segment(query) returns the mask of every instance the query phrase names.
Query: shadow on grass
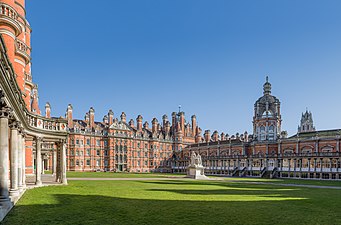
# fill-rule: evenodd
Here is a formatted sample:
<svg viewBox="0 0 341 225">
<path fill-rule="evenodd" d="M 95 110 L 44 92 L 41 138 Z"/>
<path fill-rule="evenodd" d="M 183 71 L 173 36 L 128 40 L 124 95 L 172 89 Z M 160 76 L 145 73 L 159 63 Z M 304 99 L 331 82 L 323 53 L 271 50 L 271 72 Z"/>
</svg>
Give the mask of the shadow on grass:
<svg viewBox="0 0 341 225">
<path fill-rule="evenodd" d="M 135 181 L 141 189 L 132 189 L 123 192 L 128 198 L 121 197 L 116 193 L 107 194 L 117 196 L 66 194 L 57 193 L 53 194 L 42 194 L 42 198 L 46 198 L 43 204 L 34 204 L 33 198 L 38 195 L 31 195 L 29 200 L 22 199 L 5 220 L 2 224 L 15 225 L 33 225 L 73 224 L 77 225 L 94 224 L 106 225 L 111 224 L 144 224 L 148 225 L 189 224 L 199 225 L 203 224 L 262 225 L 270 224 L 274 225 L 291 224 L 341 224 L 341 214 L 338 207 L 340 200 L 327 197 L 338 193 L 334 190 L 320 192 L 309 190 L 303 191 L 296 188 L 280 189 L 265 185 L 248 185 L 246 188 L 244 184 L 219 182 L 204 182 L 176 180 L 172 181 Z M 72 185 L 64 188 L 74 190 Z M 81 185 L 80 181 L 73 184 Z M 215 185 L 216 187 L 205 185 Z"/>
<path fill-rule="evenodd" d="M 194 186 L 200 186 L 204 185 L 211 186 L 218 186 L 230 189 L 251 190 L 269 191 L 270 190 L 300 190 L 300 188 L 298 187 L 283 187 L 279 188 L 278 186 L 274 186 L 270 184 L 262 183 L 255 183 L 249 182 L 247 188 L 245 188 L 245 184 L 242 182 L 235 182 L 215 181 L 208 180 L 208 181 L 186 180 L 159 180 L 157 181 L 137 181 L 137 182 L 154 184 L 158 184 L 163 186 L 166 185 L 176 185 L 176 186 L 180 185 L 189 186 L 187 185 Z"/>
<path fill-rule="evenodd" d="M 285 210 L 285 207 L 275 202 L 269 201 L 264 201 L 261 203 L 251 202 L 203 201 L 160 200 L 128 199 L 114 197 L 83 195 L 54 195 L 59 204 L 31 205 L 19 205 L 15 207 L 2 224 L 20 224 L 27 225 L 32 224 L 36 225 L 45 224 L 149 224 L 235 224 L 295 224 L 295 212 L 291 210 Z M 292 201 L 287 201 L 288 207 Z M 274 209 L 277 213 L 272 213 Z"/>
</svg>

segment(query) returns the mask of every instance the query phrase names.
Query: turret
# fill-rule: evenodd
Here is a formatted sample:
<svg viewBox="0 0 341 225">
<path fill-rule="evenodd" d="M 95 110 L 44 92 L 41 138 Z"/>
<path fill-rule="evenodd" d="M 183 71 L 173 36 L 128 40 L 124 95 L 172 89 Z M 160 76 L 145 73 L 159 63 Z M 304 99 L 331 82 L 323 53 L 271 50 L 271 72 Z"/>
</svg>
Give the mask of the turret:
<svg viewBox="0 0 341 225">
<path fill-rule="evenodd" d="M 298 133 L 311 132 L 315 131 L 316 130 L 314 125 L 312 113 L 307 109 L 305 113 L 303 114 L 302 112 L 301 122 L 299 127 L 298 128 Z"/>
<path fill-rule="evenodd" d="M 202 140 L 202 135 L 201 137 L 202 133 L 201 135 L 202 130 L 197 126 L 196 130 L 196 134 L 195 139 L 196 143 L 200 143 Z"/>
<path fill-rule="evenodd" d="M 66 116 L 68 121 L 68 126 L 69 128 L 73 128 L 73 108 L 71 104 L 69 104 L 67 108 Z"/>
<path fill-rule="evenodd" d="M 103 118 L 103 122 L 104 124 L 108 124 L 108 116 L 106 114 Z"/>
<path fill-rule="evenodd" d="M 149 123 L 146 121 L 143 126 L 145 128 L 143 129 L 149 130 Z"/>
<path fill-rule="evenodd" d="M 244 134 L 244 141 L 247 142 L 249 141 L 249 136 L 247 131 L 245 131 Z"/>
<path fill-rule="evenodd" d="M 162 126 L 165 127 L 165 126 L 168 121 L 168 116 L 167 115 L 163 115 L 162 119 L 163 121 L 162 122 Z"/>
<path fill-rule="evenodd" d="M 91 107 L 89 111 L 89 124 L 91 128 L 94 128 L 95 126 L 95 111 L 93 107 Z"/>
<path fill-rule="evenodd" d="M 196 136 L 197 124 L 196 116 L 194 115 L 191 117 L 192 121 L 192 134 L 194 138 Z"/>
<path fill-rule="evenodd" d="M 184 112 L 180 112 L 179 115 L 180 124 L 181 130 L 184 135 L 185 132 L 185 113 Z"/>
<path fill-rule="evenodd" d="M 261 141 L 276 141 L 280 135 L 281 129 L 281 125 L 280 102 L 276 97 L 271 95 L 271 89 L 272 87 L 269 81 L 268 77 L 266 77 L 266 82 L 263 86 L 263 96 L 258 99 L 254 105 L 254 109 L 253 128 L 253 136 L 256 140 Z"/>
<path fill-rule="evenodd" d="M 211 137 L 210 134 L 210 130 L 205 130 L 204 137 L 206 143 L 210 142 Z"/>
<path fill-rule="evenodd" d="M 84 119 L 88 126 L 90 126 L 90 117 L 88 111 L 85 115 L 85 118 Z"/>
<path fill-rule="evenodd" d="M 165 134 L 168 135 L 170 134 L 170 123 L 171 122 L 167 121 L 164 126 L 165 126 L 164 130 L 165 128 Z"/>
<path fill-rule="evenodd" d="M 36 114 L 40 115 L 38 100 L 37 90 L 33 91 L 36 87 L 32 81 L 31 68 L 31 45 L 30 41 L 31 31 L 30 25 L 26 19 L 25 4 L 25 0 L 0 0 L 1 15 L 0 20 L 0 34 L 2 35 L 7 52 L 6 53 L 15 73 L 17 83 L 21 91 L 28 110 Z M 35 98 L 32 94 L 36 94 Z"/>
<path fill-rule="evenodd" d="M 153 118 L 152 123 L 152 132 L 155 133 L 157 132 L 158 126 L 158 120 L 155 118 Z"/>
<path fill-rule="evenodd" d="M 221 140 L 221 141 L 225 141 L 226 140 L 225 133 L 223 131 L 220 136 Z"/>
<path fill-rule="evenodd" d="M 137 120 L 137 129 L 138 131 L 142 131 L 142 129 L 143 117 L 140 115 L 139 114 L 136 120 Z"/>
<path fill-rule="evenodd" d="M 39 115 L 40 115 L 39 102 L 38 90 L 38 86 L 36 84 L 35 87 L 33 89 L 32 100 L 31 107 L 31 111 L 36 114 Z"/>
<path fill-rule="evenodd" d="M 135 127 L 134 122 L 134 120 L 132 118 L 129 122 L 129 126 L 132 128 L 134 128 Z"/>
<path fill-rule="evenodd" d="M 218 131 L 214 131 L 214 132 L 212 136 L 212 140 L 215 142 L 219 141 L 219 135 Z"/>
<path fill-rule="evenodd" d="M 108 120 L 109 126 L 113 124 L 114 114 L 114 112 L 110 109 L 108 113 Z"/>
<path fill-rule="evenodd" d="M 121 116 L 120 117 L 122 122 L 126 123 L 126 116 L 125 112 L 122 112 Z"/>
<path fill-rule="evenodd" d="M 45 117 L 47 118 L 51 118 L 51 107 L 49 102 L 48 101 L 45 105 Z"/>
<path fill-rule="evenodd" d="M 177 116 L 176 112 L 173 112 L 172 115 L 172 129 L 173 135 L 176 131 L 176 114 Z"/>
</svg>

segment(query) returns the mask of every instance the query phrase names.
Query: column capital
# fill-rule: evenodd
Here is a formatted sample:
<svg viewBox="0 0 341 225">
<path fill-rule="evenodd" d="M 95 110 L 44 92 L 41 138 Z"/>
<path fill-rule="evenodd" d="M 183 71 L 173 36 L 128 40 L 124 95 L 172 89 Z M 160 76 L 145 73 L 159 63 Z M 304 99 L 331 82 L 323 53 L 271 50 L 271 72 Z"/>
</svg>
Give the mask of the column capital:
<svg viewBox="0 0 341 225">
<path fill-rule="evenodd" d="M 13 115 L 13 111 L 10 107 L 4 106 L 6 107 L 2 107 L 0 110 L 0 118 L 8 118 L 8 119 L 12 117 Z"/>
<path fill-rule="evenodd" d="M 21 125 L 21 122 L 19 121 L 14 120 L 10 122 L 9 125 L 10 129 L 13 130 L 19 130 Z"/>
<path fill-rule="evenodd" d="M 63 145 L 67 143 L 67 140 L 65 139 L 60 139 L 60 140 L 56 142 L 56 144 L 59 148 L 60 145 Z"/>
<path fill-rule="evenodd" d="M 20 125 L 19 130 L 20 136 L 21 134 L 24 139 L 26 137 L 26 133 L 24 128 L 21 126 Z"/>
<path fill-rule="evenodd" d="M 35 136 L 34 138 L 36 142 L 42 142 L 43 141 L 43 137 L 39 136 Z"/>
</svg>

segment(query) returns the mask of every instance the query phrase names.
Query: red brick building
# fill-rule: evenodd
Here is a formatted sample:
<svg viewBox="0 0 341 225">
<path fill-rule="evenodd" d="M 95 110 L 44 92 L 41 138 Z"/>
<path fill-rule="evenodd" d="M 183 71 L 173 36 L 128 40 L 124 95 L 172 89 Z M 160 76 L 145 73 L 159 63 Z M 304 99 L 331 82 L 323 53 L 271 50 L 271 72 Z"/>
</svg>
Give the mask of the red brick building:
<svg viewBox="0 0 341 225">
<path fill-rule="evenodd" d="M 95 111 L 92 107 L 86 114 L 84 120 L 77 120 L 73 119 L 73 107 L 69 104 L 66 114 L 70 133 L 69 133 L 67 157 L 68 161 L 68 170 L 73 171 L 116 171 L 139 172 L 170 172 L 171 159 L 174 152 L 181 152 L 183 148 L 190 144 L 202 141 L 201 130 L 197 125 L 195 116 L 191 116 L 191 123 L 186 122 L 184 112 L 172 113 L 171 122 L 165 114 L 161 123 L 155 118 L 151 121 L 151 126 L 147 121 L 143 122 L 143 117 L 140 115 L 134 120 L 127 121 L 127 115 L 123 112 L 119 119 L 114 117 L 114 113 L 111 109 L 101 122 L 95 121 Z"/>
<path fill-rule="evenodd" d="M 191 151 L 194 151 L 202 156 L 203 163 L 206 168 L 206 173 L 211 174 L 235 176 L 281 177 L 320 179 L 341 179 L 340 141 L 341 137 L 341 129 L 316 131 L 314 126 L 311 112 L 305 112 L 302 116 L 301 122 L 296 135 L 287 138 L 287 132 L 281 130 L 282 119 L 281 118 L 281 105 L 279 99 L 271 95 L 271 85 L 267 79 L 264 88 L 263 96 L 258 99 L 254 106 L 253 129 L 253 134 L 244 133 L 230 136 L 223 133 L 220 136 L 216 130 L 211 137 L 210 131 L 205 131 L 204 142 L 190 145 L 180 152 L 175 152 L 172 162 L 172 172 L 179 173 L 185 173 L 189 162 Z"/>
</svg>

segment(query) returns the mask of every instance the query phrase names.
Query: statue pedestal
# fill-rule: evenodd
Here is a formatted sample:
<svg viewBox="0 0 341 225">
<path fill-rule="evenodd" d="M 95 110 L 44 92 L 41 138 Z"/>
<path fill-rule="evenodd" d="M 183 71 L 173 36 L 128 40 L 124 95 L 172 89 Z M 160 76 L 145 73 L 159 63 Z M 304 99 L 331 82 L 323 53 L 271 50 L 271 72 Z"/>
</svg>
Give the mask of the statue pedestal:
<svg viewBox="0 0 341 225">
<path fill-rule="evenodd" d="M 189 166 L 187 169 L 187 174 L 186 178 L 188 178 L 200 180 L 203 180 L 210 179 L 204 175 L 204 167 L 202 166 Z"/>
</svg>

